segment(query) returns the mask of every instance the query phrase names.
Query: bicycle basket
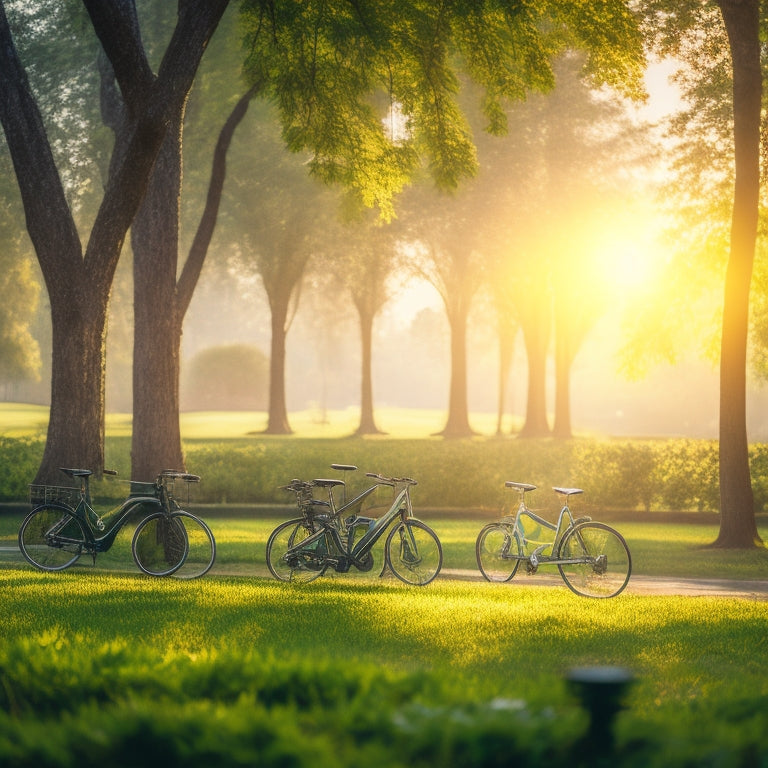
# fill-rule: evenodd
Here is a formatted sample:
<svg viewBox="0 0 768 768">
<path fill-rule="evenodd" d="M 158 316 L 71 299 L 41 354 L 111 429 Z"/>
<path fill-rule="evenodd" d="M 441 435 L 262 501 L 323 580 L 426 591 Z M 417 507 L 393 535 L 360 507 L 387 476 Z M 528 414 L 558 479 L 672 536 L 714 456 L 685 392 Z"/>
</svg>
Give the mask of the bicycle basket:
<svg viewBox="0 0 768 768">
<path fill-rule="evenodd" d="M 144 496 L 157 497 L 157 488 L 154 482 L 150 482 L 130 481 L 130 496 Z"/>
<path fill-rule="evenodd" d="M 71 506 L 76 506 L 79 500 L 80 494 L 79 488 L 59 486 L 54 486 L 31 484 L 29 486 L 29 500 L 32 505 L 36 505 L 51 502 L 59 502 L 67 504 Z"/>
</svg>

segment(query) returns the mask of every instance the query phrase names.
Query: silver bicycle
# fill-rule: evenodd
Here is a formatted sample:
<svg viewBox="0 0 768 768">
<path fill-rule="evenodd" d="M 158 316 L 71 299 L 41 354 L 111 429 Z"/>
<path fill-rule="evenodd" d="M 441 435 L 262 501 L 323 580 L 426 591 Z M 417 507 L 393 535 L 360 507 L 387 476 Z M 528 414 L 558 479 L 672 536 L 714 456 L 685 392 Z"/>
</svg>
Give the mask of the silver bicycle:
<svg viewBox="0 0 768 768">
<path fill-rule="evenodd" d="M 476 540 L 476 557 L 479 569 L 489 582 L 509 582 L 515 575 L 522 562 L 528 574 L 534 574 L 541 565 L 556 565 L 566 585 L 576 594 L 588 597 L 607 598 L 616 596 L 627 586 L 631 572 L 631 555 L 625 540 L 618 532 L 606 524 L 592 521 L 590 517 L 574 518 L 568 502 L 571 497 L 583 493 L 582 489 L 558 487 L 553 489 L 563 501 L 556 525 L 531 510 L 526 503 L 525 494 L 536 489 L 535 485 L 507 481 L 504 486 L 517 491 L 520 500 L 516 513 L 507 515 L 497 522 L 489 524 L 482 528 Z"/>
</svg>

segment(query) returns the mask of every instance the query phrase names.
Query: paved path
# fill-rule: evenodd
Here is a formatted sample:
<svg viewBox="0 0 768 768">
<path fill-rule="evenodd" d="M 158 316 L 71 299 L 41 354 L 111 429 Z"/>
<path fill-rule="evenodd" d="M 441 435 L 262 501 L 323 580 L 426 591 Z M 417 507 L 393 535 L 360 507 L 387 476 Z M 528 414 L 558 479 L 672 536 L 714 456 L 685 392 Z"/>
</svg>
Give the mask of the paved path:
<svg viewBox="0 0 768 768">
<path fill-rule="evenodd" d="M 696 596 L 738 596 L 761 600 L 768 600 L 768 580 L 701 579 L 669 577 L 653 577 L 633 574 L 625 590 L 626 594 L 646 594 Z M 551 586 L 565 585 L 559 574 L 546 574 L 540 573 L 533 576 L 517 574 L 509 585 Z M 466 580 L 483 580 L 478 571 L 442 568 L 440 577 Z"/>
<path fill-rule="evenodd" d="M 768 600 L 768 580 L 753 580 L 699 579 L 668 577 L 652 577 L 640 575 L 632 575 L 625 590 L 625 594 L 650 595 L 714 596 L 741 597 L 758 600 Z M 565 586 L 559 574 L 549 572 L 532 575 L 517 574 L 509 585 L 512 589 L 515 585 L 526 586 Z M 265 576 L 271 578 L 266 566 L 254 568 L 229 570 L 225 564 L 214 564 L 211 575 L 222 575 Z M 444 567 L 439 574 L 439 579 L 450 579 L 480 582 L 484 581 L 478 570 L 466 569 L 453 569 Z M 0 546 L 0 567 L 4 565 L 28 567 L 16 546 Z M 337 578 L 346 578 L 342 574 Z"/>
</svg>

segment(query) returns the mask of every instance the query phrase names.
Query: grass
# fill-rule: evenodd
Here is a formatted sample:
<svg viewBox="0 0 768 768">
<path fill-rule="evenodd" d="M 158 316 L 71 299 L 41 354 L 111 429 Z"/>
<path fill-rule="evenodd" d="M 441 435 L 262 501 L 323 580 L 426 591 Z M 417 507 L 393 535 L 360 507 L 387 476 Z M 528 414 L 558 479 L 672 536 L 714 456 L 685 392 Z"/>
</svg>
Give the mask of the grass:
<svg viewBox="0 0 768 768">
<path fill-rule="evenodd" d="M 621 522 L 614 524 L 628 542 L 633 560 L 633 574 L 643 576 L 714 579 L 764 580 L 768 577 L 768 549 L 744 551 L 711 549 L 707 546 L 718 534 L 714 525 L 664 524 Z M 209 523 L 217 542 L 217 559 L 213 572 L 257 576 L 268 576 L 265 560 L 266 542 L 271 531 L 280 523 L 294 515 L 289 507 L 283 516 L 243 515 L 228 518 L 226 508 L 207 507 L 195 510 L 194 504 L 190 509 L 199 513 Z M 444 552 L 444 568 L 477 571 L 474 546 L 477 535 L 485 520 L 476 518 L 468 519 L 444 518 L 425 515 L 423 519 L 438 533 Z M 129 551 L 133 527 L 130 523 L 119 535 L 111 551 L 98 555 L 97 567 L 104 570 L 135 568 Z M 0 514 L 0 547 L 14 547 L 23 513 Z M 22 562 L 19 554 L 0 553 L 0 564 Z M 374 578 L 369 574 L 352 573 L 338 578 L 364 580 Z M 374 550 L 376 565 L 383 563 L 382 540 Z M 764 540 L 768 540 L 768 521 L 758 528 Z M 526 577 L 520 571 L 513 584 L 524 584 Z M 543 567 L 541 572 L 558 574 L 554 567 Z"/>
<path fill-rule="evenodd" d="M 108 756 L 112 765 L 129 765 L 125 750 L 172 751 L 165 764 L 238 764 L 311 766 L 335 754 L 335 765 L 489 766 L 509 763 L 511 749 L 528 765 L 570 765 L 586 721 L 564 681 L 568 668 L 594 664 L 627 666 L 636 676 L 618 726 L 618 765 L 761 765 L 766 756 L 768 680 L 765 674 L 767 603 L 725 598 L 648 597 L 627 595 L 612 601 L 586 601 L 565 590 L 441 581 L 420 590 L 392 582 L 360 584 L 341 580 L 322 580 L 300 588 L 271 580 L 210 577 L 193 583 L 102 573 L 45 574 L 14 568 L 0 570 L 5 619 L 0 630 L 0 752 L 6 765 L 59 765 L 41 751 L 61 743 L 91 765 Z M 13 757 L 23 748 L 30 762 Z M 546 742 L 547 755 L 536 752 Z"/>
</svg>

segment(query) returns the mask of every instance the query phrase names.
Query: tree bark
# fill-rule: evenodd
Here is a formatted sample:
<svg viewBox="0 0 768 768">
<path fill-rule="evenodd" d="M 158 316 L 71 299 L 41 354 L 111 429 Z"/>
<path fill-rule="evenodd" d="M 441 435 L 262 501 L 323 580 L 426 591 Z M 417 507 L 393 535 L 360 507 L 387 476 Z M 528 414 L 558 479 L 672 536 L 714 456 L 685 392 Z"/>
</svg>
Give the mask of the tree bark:
<svg viewBox="0 0 768 768">
<path fill-rule="evenodd" d="M 572 436 L 570 382 L 571 378 L 571 368 L 575 357 L 568 337 L 567 332 L 561 333 L 559 328 L 556 328 L 555 335 L 555 411 L 552 435 L 557 438 L 569 440 Z"/>
<path fill-rule="evenodd" d="M 164 469 L 184 469 L 179 422 L 179 365 L 181 330 L 181 319 L 178 314 L 176 296 L 176 281 L 179 239 L 179 201 L 181 189 L 181 124 L 175 120 L 163 144 L 143 202 L 131 229 L 134 264 L 134 312 L 132 478 L 138 480 L 151 480 Z"/>
<path fill-rule="evenodd" d="M 749 297 L 756 241 L 759 202 L 760 128 L 762 78 L 760 69 L 759 0 L 718 0 L 728 36 L 733 66 L 733 97 L 735 180 L 730 252 L 726 275 L 721 346 L 720 380 L 720 530 L 714 545 L 719 547 L 748 548 L 761 543 L 756 524 L 750 475 L 746 418 L 746 375 L 749 322 Z"/>
</svg>

